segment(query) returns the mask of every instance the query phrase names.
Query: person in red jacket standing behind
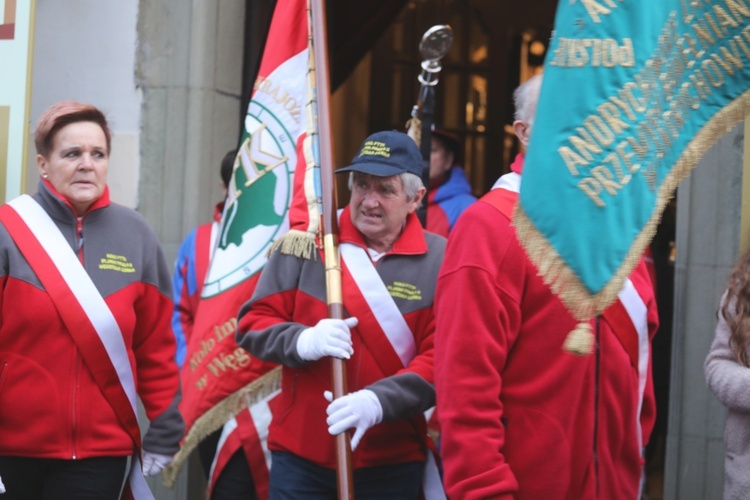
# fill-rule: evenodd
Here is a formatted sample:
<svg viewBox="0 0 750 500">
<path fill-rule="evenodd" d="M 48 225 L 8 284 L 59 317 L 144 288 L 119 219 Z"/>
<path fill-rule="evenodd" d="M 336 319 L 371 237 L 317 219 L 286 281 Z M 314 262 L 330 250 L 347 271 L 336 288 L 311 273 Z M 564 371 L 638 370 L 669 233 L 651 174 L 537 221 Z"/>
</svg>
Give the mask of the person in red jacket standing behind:
<svg viewBox="0 0 750 500">
<path fill-rule="evenodd" d="M 513 171 L 502 177 L 491 191 L 465 211 L 451 234 L 436 290 L 435 378 L 445 485 L 448 497 L 465 500 L 484 498 L 529 499 L 638 499 L 643 467 L 642 451 L 653 426 L 655 415 L 651 378 L 650 341 L 659 321 L 649 272 L 643 260 L 631 275 L 615 303 L 591 323 L 595 336 L 594 353 L 581 355 L 565 351 L 562 344 L 578 323 L 541 279 L 518 241 L 511 219 L 520 186 L 523 167 L 522 156 L 516 160 Z M 530 137 L 541 80 L 540 75 L 519 87 L 515 94 L 517 114 L 513 129 L 524 146 Z"/>
</svg>

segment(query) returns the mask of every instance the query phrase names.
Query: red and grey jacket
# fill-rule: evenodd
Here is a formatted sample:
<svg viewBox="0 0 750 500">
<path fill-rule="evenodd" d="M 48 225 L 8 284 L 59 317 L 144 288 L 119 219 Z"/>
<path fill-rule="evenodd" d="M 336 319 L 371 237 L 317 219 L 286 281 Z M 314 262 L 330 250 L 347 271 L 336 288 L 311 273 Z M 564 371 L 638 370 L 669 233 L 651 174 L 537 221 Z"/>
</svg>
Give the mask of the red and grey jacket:
<svg viewBox="0 0 750 500">
<path fill-rule="evenodd" d="M 594 322 L 595 353 L 579 357 L 561 349 L 567 336 L 578 323 L 544 283 L 517 239 L 510 215 L 518 194 L 496 188 L 465 211 L 451 235 L 436 291 L 436 383 L 445 487 L 450 498 L 582 499 L 638 498 L 643 463 L 642 450 L 651 431 L 655 415 L 651 378 L 650 341 L 658 325 L 657 309 L 647 267 L 643 260 L 628 279 L 640 306 L 633 309 L 632 321 L 626 308 L 608 310 Z"/>
<path fill-rule="evenodd" d="M 358 317 L 359 324 L 352 332 L 354 354 L 346 364 L 348 388 L 350 393 L 367 387 L 376 394 L 383 408 L 383 422 L 368 430 L 353 455 L 354 468 L 421 460 L 425 458 L 425 425 L 422 413 L 434 405 L 433 336 L 435 325 L 433 313 L 434 289 L 445 246 L 444 238 L 423 231 L 415 214 L 411 214 L 402 233 L 391 249 L 376 263 L 376 269 L 413 334 L 416 347 L 416 356 L 404 367 L 382 332 L 373 327 L 374 317 L 343 262 L 343 300 L 346 316 Z M 297 337 L 304 329 L 327 317 L 325 269 L 322 254 L 312 261 L 278 253 L 272 254 L 262 273 L 253 297 L 239 310 L 238 343 L 260 359 L 283 364 L 282 393 L 272 401 L 274 417 L 269 430 L 268 446 L 272 450 L 288 451 L 325 467 L 335 468 L 335 439 L 327 433 L 325 390 L 331 390 L 330 363 L 326 358 L 313 362 L 303 361 L 296 352 Z M 340 241 L 366 248 L 363 236 L 353 227 L 348 206 L 340 218 Z"/>
<path fill-rule="evenodd" d="M 0 455 L 63 459 L 83 459 L 92 457 L 133 455 L 134 450 L 132 439 L 94 380 L 77 346 L 41 283 L 15 244 L 4 226 L 0 225 L 0 422 Z M 175 342 L 170 323 L 172 306 L 170 274 L 156 236 L 141 216 L 131 209 L 109 203 L 108 189 L 81 218 L 77 218 L 71 206 L 47 181 L 41 181 L 35 199 L 50 216 L 81 260 L 85 269 L 112 312 L 122 333 L 136 380 L 137 391 L 152 424 L 143 439 L 144 448 L 154 453 L 171 454 L 177 451 L 185 426 L 177 408 L 179 397 L 179 375 L 174 359 Z"/>
</svg>

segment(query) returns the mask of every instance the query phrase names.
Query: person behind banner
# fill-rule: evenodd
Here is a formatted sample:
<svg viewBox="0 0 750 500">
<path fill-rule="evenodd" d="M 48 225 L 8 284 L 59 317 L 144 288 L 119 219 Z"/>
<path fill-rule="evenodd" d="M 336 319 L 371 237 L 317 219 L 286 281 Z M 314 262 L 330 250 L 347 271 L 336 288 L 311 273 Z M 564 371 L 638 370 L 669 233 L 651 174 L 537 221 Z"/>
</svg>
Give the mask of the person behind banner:
<svg viewBox="0 0 750 500">
<path fill-rule="evenodd" d="M 225 198 L 215 206 L 212 222 L 201 225 L 191 231 L 182 242 L 179 248 L 172 278 L 174 309 L 172 317 L 172 327 L 175 334 L 177 345 L 176 361 L 179 367 L 183 365 L 192 331 L 198 305 L 220 221 L 237 151 L 233 150 L 226 153 L 220 164 L 221 185 Z"/>
<path fill-rule="evenodd" d="M 172 323 L 177 342 L 177 365 L 182 366 L 187 354 L 193 355 L 188 349 L 201 293 L 218 231 L 227 194 L 238 150 L 231 150 L 225 154 L 220 164 L 221 185 L 226 198 L 215 205 L 213 221 L 199 226 L 191 231 L 180 246 L 173 274 L 174 308 Z M 259 498 L 249 465 L 244 446 L 239 446 L 219 472 L 216 465 L 223 429 L 221 428 L 204 438 L 198 446 L 198 452 L 203 471 L 208 482 L 208 496 L 214 500 L 244 499 L 249 500 Z M 237 426 L 244 425 L 244 420 L 238 417 L 233 423 Z M 215 477 L 211 477 L 212 470 Z M 237 433 L 243 435 L 248 433 Z"/>
<path fill-rule="evenodd" d="M 327 319 L 326 286 L 323 254 L 310 260 L 276 252 L 271 255 L 252 297 L 239 311 L 238 343 L 259 358 L 283 364 L 282 391 L 274 402 L 274 417 L 269 430 L 268 446 L 272 451 L 270 498 L 337 498 L 335 439 L 330 437 L 353 428 L 352 441 L 355 497 L 360 498 L 417 498 L 422 487 L 426 431 L 423 412 L 434 405 L 433 370 L 433 292 L 446 240 L 423 230 L 415 212 L 425 193 L 420 176 L 422 160 L 414 141 L 396 130 L 374 133 L 366 139 L 350 165 L 335 172 L 349 172 L 350 202 L 340 215 L 340 250 L 342 258 L 343 302 L 346 319 Z M 329 356 L 347 359 L 346 376 L 351 393 L 331 402 L 331 372 Z"/>
<path fill-rule="evenodd" d="M 658 325 L 658 316 L 649 272 L 643 259 L 631 275 L 615 303 L 591 323 L 595 336 L 594 353 L 581 355 L 562 348 L 578 322 L 544 283 L 520 244 L 511 221 L 523 171 L 523 154 L 516 158 L 512 171 L 501 178 L 494 189 L 465 211 L 451 234 L 436 288 L 435 375 L 445 487 L 449 497 L 462 499 L 495 498 L 538 499 L 639 498 L 644 461 L 641 453 L 652 429 L 655 417 L 649 343 Z M 524 147 L 529 142 L 541 81 L 540 75 L 521 85 L 515 92 L 516 118 L 513 128 Z M 461 313 L 456 315 L 456 304 L 460 304 Z"/>
<path fill-rule="evenodd" d="M 731 274 L 727 288 L 720 301 L 715 336 L 704 364 L 705 377 L 709 389 L 728 410 L 724 433 L 725 458 L 724 467 L 724 499 L 743 499 L 750 498 L 750 475 L 748 474 L 750 462 L 750 449 L 747 444 L 750 433 L 750 398 L 748 394 L 750 379 L 750 331 L 748 327 L 750 316 L 750 252 L 745 252 L 738 260 Z"/>
<path fill-rule="evenodd" d="M 79 498 L 118 499 L 127 488 L 139 499 L 151 495 L 142 475 L 155 475 L 172 459 L 184 431 L 184 422 L 177 408 L 181 392 L 175 357 L 175 340 L 170 324 L 172 306 L 170 272 L 155 234 L 137 212 L 110 202 L 106 178 L 111 148 L 111 134 L 104 114 L 92 105 L 66 101 L 51 105 L 40 117 L 34 136 L 41 178 L 34 198 L 24 195 L 0 207 L 0 308 L 3 312 L 0 322 L 0 476 L 7 490 L 3 499 Z M 151 423 L 142 440 L 142 472 L 140 466 L 141 440 L 136 414 L 136 395 L 142 402 Z"/>
<path fill-rule="evenodd" d="M 476 200 L 472 192 L 464 170 L 460 165 L 461 147 L 459 138 L 446 130 L 436 129 L 431 132 L 430 183 L 427 199 L 427 219 L 426 230 L 447 238 L 461 213 Z"/>
</svg>

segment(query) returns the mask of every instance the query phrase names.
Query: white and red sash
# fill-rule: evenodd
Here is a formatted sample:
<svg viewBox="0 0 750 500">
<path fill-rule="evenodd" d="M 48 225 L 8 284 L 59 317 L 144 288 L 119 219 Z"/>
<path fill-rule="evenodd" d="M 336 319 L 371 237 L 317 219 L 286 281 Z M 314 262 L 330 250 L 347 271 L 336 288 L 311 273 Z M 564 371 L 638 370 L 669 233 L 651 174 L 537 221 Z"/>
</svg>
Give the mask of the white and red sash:
<svg viewBox="0 0 750 500">
<path fill-rule="evenodd" d="M 350 272 L 351 277 L 367 303 L 382 331 L 401 362 L 401 367 L 406 367 L 416 354 L 416 346 L 413 334 L 378 273 L 366 251 L 361 247 L 348 243 L 341 243 L 339 247 L 341 256 Z"/>
<path fill-rule="evenodd" d="M 413 334 L 365 250 L 359 246 L 348 243 L 340 243 L 339 249 L 345 272 L 344 277 L 352 280 L 360 294 L 346 294 L 359 302 L 361 296 L 373 316 L 378 328 L 370 328 L 370 322 L 364 329 L 363 318 L 357 317 L 360 321 L 359 330 L 371 351 L 378 354 L 375 359 L 382 367 L 387 375 L 407 366 L 417 353 L 416 345 Z M 423 494 L 427 500 L 442 500 L 446 498 L 442 485 L 434 455 L 427 449 L 423 481 Z M 387 353 L 387 361 L 381 361 L 382 355 Z M 373 344 L 378 345 L 379 349 L 373 350 Z M 395 360 L 401 361 L 394 367 Z M 344 287 L 352 291 L 352 287 Z"/>
<path fill-rule="evenodd" d="M 258 498 L 268 498 L 269 478 L 269 473 L 271 465 L 271 454 L 267 445 L 268 429 L 272 419 L 272 414 L 269 402 L 281 392 L 277 390 L 248 408 L 243 410 L 224 424 L 211 467 L 209 475 L 208 498 L 212 497 L 213 488 L 230 459 L 237 451 L 242 450 L 245 454 Z"/>
<path fill-rule="evenodd" d="M 23 195 L 0 207 L 0 219 L 55 305 L 94 379 L 133 440 L 136 451 L 129 475 L 130 491 L 137 500 L 154 498 L 142 474 L 139 453 L 141 443 L 137 417 L 135 380 L 122 334 L 112 313 L 71 247 L 47 213 L 31 196 Z"/>
<path fill-rule="evenodd" d="M 650 352 L 650 346 L 648 318 L 648 309 L 646 304 L 631 280 L 627 279 L 615 302 L 602 313 L 628 354 L 632 365 L 638 372 L 638 411 L 637 415 L 641 415 L 647 381 Z M 639 417 L 638 421 L 638 436 L 640 448 L 642 448 L 642 433 Z"/>
</svg>

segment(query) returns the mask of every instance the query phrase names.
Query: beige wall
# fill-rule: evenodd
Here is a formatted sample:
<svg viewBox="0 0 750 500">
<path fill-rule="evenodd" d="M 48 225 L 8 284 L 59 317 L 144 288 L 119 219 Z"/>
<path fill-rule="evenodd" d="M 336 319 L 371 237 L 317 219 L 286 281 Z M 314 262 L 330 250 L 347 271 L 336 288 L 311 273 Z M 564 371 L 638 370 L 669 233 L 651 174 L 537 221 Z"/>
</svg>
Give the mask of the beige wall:
<svg viewBox="0 0 750 500">
<path fill-rule="evenodd" d="M 193 227 L 211 219 L 214 204 L 221 199 L 219 164 L 225 153 L 236 146 L 239 136 L 239 110 L 241 97 L 245 0 L 198 0 L 189 2 L 154 0 L 141 0 L 138 19 L 138 41 L 136 65 L 136 81 L 143 94 L 143 109 L 140 148 L 141 176 L 139 184 L 139 209 L 159 235 L 168 259 L 174 259 L 180 242 Z"/>
</svg>

